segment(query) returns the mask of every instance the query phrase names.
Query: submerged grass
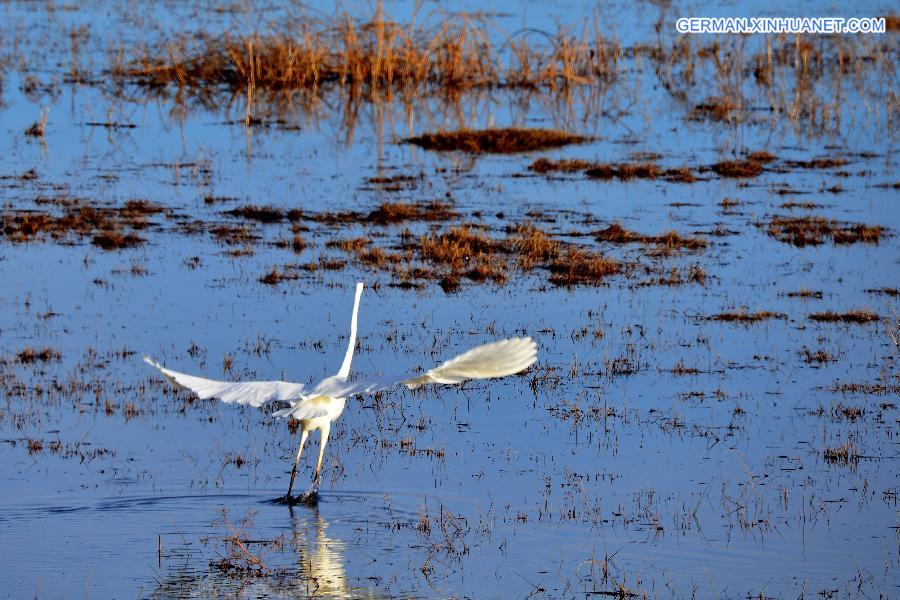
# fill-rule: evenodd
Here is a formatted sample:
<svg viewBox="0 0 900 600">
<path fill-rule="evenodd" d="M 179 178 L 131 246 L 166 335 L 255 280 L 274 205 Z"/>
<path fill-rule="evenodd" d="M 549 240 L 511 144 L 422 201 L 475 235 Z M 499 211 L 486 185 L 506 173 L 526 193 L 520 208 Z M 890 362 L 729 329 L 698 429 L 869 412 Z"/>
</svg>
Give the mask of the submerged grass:
<svg viewBox="0 0 900 600">
<path fill-rule="evenodd" d="M 589 137 L 568 133 L 563 131 L 548 129 L 504 128 L 500 129 L 471 130 L 465 129 L 454 131 L 429 133 L 406 139 L 408 143 L 430 150 L 441 151 L 459 151 L 473 153 L 494 153 L 503 154 L 527 152 L 559 147 L 589 141 Z"/>
<path fill-rule="evenodd" d="M 766 226 L 767 233 L 772 237 L 786 243 L 799 247 L 811 245 L 820 245 L 830 238 L 834 244 L 841 245 L 860 243 L 866 243 L 877 244 L 887 232 L 883 226 L 841 222 L 818 216 L 791 217 L 787 216 L 774 216 Z"/>
<path fill-rule="evenodd" d="M 657 235 L 649 235 L 641 234 L 628 230 L 616 222 L 608 227 L 596 233 L 595 240 L 620 244 L 629 243 L 657 244 L 656 254 L 669 254 L 680 249 L 695 250 L 706 248 L 709 244 L 706 240 L 698 237 L 684 236 L 673 230 Z"/>
<path fill-rule="evenodd" d="M 752 323 L 775 319 L 787 320 L 788 316 L 784 314 L 771 311 L 758 311 L 753 313 L 741 310 L 734 312 L 724 312 L 706 318 L 709 320 L 724 322 Z"/>
<path fill-rule="evenodd" d="M 866 323 L 874 322 L 880 320 L 880 316 L 873 311 L 866 309 L 855 309 L 842 313 L 831 311 L 819 312 L 810 314 L 808 318 L 814 321 L 823 322 Z"/>
<path fill-rule="evenodd" d="M 63 197 L 61 198 L 39 199 L 35 202 L 40 205 L 49 205 L 59 208 L 61 212 L 46 212 L 31 210 L 16 210 L 0 213 L 0 233 L 13 243 L 22 243 L 45 239 L 65 242 L 73 238 L 80 239 L 89 238 L 94 245 L 106 250 L 138 246 L 145 241 L 133 232 L 151 226 L 150 217 L 159 213 L 166 212 L 164 208 L 145 200 L 132 200 L 119 207 L 94 206 L 81 199 Z"/>
</svg>

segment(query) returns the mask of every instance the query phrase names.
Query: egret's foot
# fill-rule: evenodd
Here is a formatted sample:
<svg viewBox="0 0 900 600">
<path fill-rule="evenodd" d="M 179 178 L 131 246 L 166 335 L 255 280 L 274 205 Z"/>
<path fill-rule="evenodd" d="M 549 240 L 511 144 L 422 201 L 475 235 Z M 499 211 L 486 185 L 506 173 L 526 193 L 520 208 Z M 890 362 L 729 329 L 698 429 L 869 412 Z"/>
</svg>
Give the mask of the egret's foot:
<svg viewBox="0 0 900 600">
<path fill-rule="evenodd" d="M 302 504 L 309 506 L 313 506 L 317 505 L 319 496 L 317 486 L 313 486 L 308 490 L 298 495 L 285 495 L 273 501 L 278 504 L 283 504 L 291 506 Z"/>
<path fill-rule="evenodd" d="M 297 502 L 311 506 L 317 505 L 319 497 L 318 490 L 318 486 L 314 486 L 309 489 L 301 494 L 297 498 Z"/>
</svg>

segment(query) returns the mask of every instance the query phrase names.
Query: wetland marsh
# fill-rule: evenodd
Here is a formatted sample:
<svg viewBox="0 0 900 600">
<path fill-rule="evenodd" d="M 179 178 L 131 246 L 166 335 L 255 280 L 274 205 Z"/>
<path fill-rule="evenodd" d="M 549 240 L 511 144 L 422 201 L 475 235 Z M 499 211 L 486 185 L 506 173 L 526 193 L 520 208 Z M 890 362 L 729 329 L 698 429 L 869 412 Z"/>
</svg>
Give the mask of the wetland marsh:
<svg viewBox="0 0 900 600">
<path fill-rule="evenodd" d="M 733 12 L 688 1 L 545 5 L 509 1 L 488 13 L 473 3 L 354 3 L 323 7 L 261 2 L 97 2 L 0 2 L 0 535 L 6 551 L 0 583 L 5 597 L 644 598 L 888 598 L 900 595 L 898 518 L 900 183 L 894 150 L 898 121 L 897 30 L 880 35 L 677 35 L 676 17 Z M 259 410 L 178 393 L 140 359 L 145 352 L 172 369 L 219 379 L 314 381 L 336 372 L 345 349 L 354 282 L 365 280 L 354 369 L 364 374 L 426 369 L 469 348 L 501 338 L 531 336 L 538 344 L 538 362 L 523 374 L 494 381 L 354 397 L 331 431 L 317 507 L 274 504 L 285 490 L 297 441 L 296 425 Z M 848 6 L 849 16 L 891 16 L 889 2 Z M 315 435 L 301 463 L 300 485 L 312 477 L 318 441 Z M 778 9 L 802 15 L 821 11 L 814 2 L 788 2 Z M 749 3 L 747 13 L 769 15 L 769 5 Z"/>
</svg>

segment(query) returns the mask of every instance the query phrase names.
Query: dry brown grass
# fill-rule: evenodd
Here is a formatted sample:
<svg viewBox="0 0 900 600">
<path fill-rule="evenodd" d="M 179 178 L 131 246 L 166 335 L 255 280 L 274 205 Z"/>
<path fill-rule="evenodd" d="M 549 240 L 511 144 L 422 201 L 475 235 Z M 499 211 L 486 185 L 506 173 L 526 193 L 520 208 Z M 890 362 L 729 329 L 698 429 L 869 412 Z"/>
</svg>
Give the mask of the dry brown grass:
<svg viewBox="0 0 900 600">
<path fill-rule="evenodd" d="M 229 210 L 224 213 L 230 216 L 263 223 L 274 223 L 283 221 L 286 216 L 285 211 L 271 206 L 246 205 Z"/>
<path fill-rule="evenodd" d="M 770 236 L 782 241 L 799 247 L 822 244 L 829 237 L 834 244 L 872 243 L 877 244 L 886 232 L 885 228 L 875 225 L 845 223 L 816 216 L 791 217 L 783 216 L 774 216 L 767 225 L 767 231 Z"/>
<path fill-rule="evenodd" d="M 38 348 L 27 347 L 15 355 L 19 363 L 28 364 L 39 362 L 55 362 L 61 360 L 61 353 L 54 349 L 48 347 Z"/>
<path fill-rule="evenodd" d="M 811 320 L 821 322 L 865 323 L 875 322 L 880 320 L 880 316 L 876 313 L 867 309 L 855 309 L 843 313 L 839 313 L 832 311 L 813 313 L 807 317 Z"/>
<path fill-rule="evenodd" d="M 652 162 L 624 163 L 594 163 L 580 159 L 567 159 L 553 160 L 541 158 L 529 165 L 529 170 L 543 174 L 557 172 L 571 173 L 576 172 L 582 172 L 590 178 L 603 180 L 618 179 L 622 180 L 641 179 L 651 179 L 662 177 L 671 182 L 692 183 L 697 180 L 696 175 L 689 167 L 681 167 L 664 170 Z"/>
<path fill-rule="evenodd" d="M 900 296 L 900 289 L 891 287 L 883 287 L 881 288 L 869 288 L 865 290 L 867 293 L 879 295 L 887 295 L 892 297 L 896 297 Z"/>
<path fill-rule="evenodd" d="M 822 299 L 824 295 L 821 290 L 811 290 L 807 288 L 802 288 L 795 291 L 787 292 L 786 295 L 788 297 L 794 297 L 808 299 Z"/>
<path fill-rule="evenodd" d="M 209 228 L 209 232 L 216 241 L 231 245 L 235 245 L 242 244 L 246 246 L 259 238 L 251 229 L 241 226 L 218 225 Z"/>
<path fill-rule="evenodd" d="M 429 203 L 416 203 L 412 204 L 400 203 L 384 203 L 368 215 L 369 221 L 381 224 L 399 223 L 410 221 L 441 221 L 448 220 L 457 216 L 446 203 L 435 202 Z"/>
<path fill-rule="evenodd" d="M 594 163 L 580 159 L 567 159 L 553 160 L 545 158 L 539 158 L 528 166 L 528 170 L 538 173 L 562 172 L 567 173 L 582 172 L 592 167 Z"/>
<path fill-rule="evenodd" d="M 597 285 L 601 283 L 609 276 L 619 273 L 623 268 L 619 263 L 600 254 L 581 249 L 569 248 L 550 263 L 549 268 L 551 273 L 550 282 L 559 286 L 590 285 Z"/>
<path fill-rule="evenodd" d="M 140 245 L 144 240 L 133 232 L 150 226 L 150 216 L 164 212 L 164 208 L 144 200 L 132 200 L 119 207 L 93 206 L 77 198 L 36 199 L 36 204 L 57 206 L 62 210 L 58 213 L 23 210 L 0 213 L 0 230 L 9 241 L 16 243 L 47 239 L 63 242 L 71 238 L 90 239 L 94 245 L 106 250 Z"/>
<path fill-rule="evenodd" d="M 459 151 L 473 153 L 497 153 L 502 154 L 528 152 L 564 146 L 589 141 L 591 138 L 557 130 L 543 129 L 504 128 L 500 129 L 443 131 L 425 134 L 407 139 L 407 142 L 428 150 L 445 151 Z"/>
<path fill-rule="evenodd" d="M 626 229 L 616 222 L 605 229 L 595 233 L 595 240 L 616 243 L 633 243 L 656 244 L 657 246 L 654 252 L 658 254 L 670 254 L 678 250 L 696 250 L 706 248 L 708 244 L 707 240 L 695 237 L 684 236 L 675 231 L 670 231 L 657 235 L 650 235 L 640 234 Z"/>
<path fill-rule="evenodd" d="M 838 358 L 824 350 L 818 350 L 814 352 L 804 348 L 801 353 L 804 361 L 810 364 L 814 363 L 821 364 L 832 362 L 836 362 Z"/>
<path fill-rule="evenodd" d="M 706 318 L 713 321 L 727 322 L 752 323 L 775 319 L 786 320 L 788 315 L 771 311 L 758 311 L 752 313 L 742 310 L 741 311 L 720 313 Z"/>
<path fill-rule="evenodd" d="M 763 163 L 753 160 L 748 159 L 746 160 L 730 160 L 717 162 L 709 168 L 721 177 L 738 178 L 753 178 L 759 176 L 764 170 Z"/>
<path fill-rule="evenodd" d="M 199 92 L 217 87 L 254 94 L 254 90 L 309 90 L 315 92 L 327 86 L 340 86 L 351 90 L 419 92 L 515 87 L 560 89 L 575 85 L 589 85 L 616 79 L 620 49 L 601 35 L 597 22 L 578 39 L 561 29 L 550 41 L 542 36 L 518 36 L 509 40 L 506 50 L 493 47 L 488 24 L 470 15 L 449 16 L 434 24 L 420 18 L 409 23 L 397 23 L 385 15 L 380 1 L 371 20 L 361 22 L 346 15 L 329 18 L 314 17 L 312 12 L 282 25 L 276 34 L 184 36 L 161 48 L 149 49 L 126 64 L 114 65 L 113 74 L 151 87 L 173 85 Z"/>
<path fill-rule="evenodd" d="M 761 163 L 766 163 L 773 162 L 778 159 L 776 156 L 766 151 L 758 151 L 750 153 L 747 157 L 747 160 L 754 162 Z"/>
<path fill-rule="evenodd" d="M 95 235 L 92 239 L 92 244 L 99 247 L 104 250 L 110 250 L 140 246 L 146 240 L 136 235 L 114 230 L 106 230 Z"/>
<path fill-rule="evenodd" d="M 820 157 L 809 160 L 789 160 L 785 161 L 786 165 L 796 168 L 809 169 L 822 169 L 833 168 L 847 165 L 849 161 L 842 157 Z"/>
<path fill-rule="evenodd" d="M 514 229 L 510 238 L 510 243 L 518 255 L 519 264 L 523 269 L 528 270 L 554 259 L 559 255 L 561 248 L 561 243 L 531 223 L 527 223 L 518 226 Z"/>
<path fill-rule="evenodd" d="M 861 456 L 856 445 L 852 440 L 849 440 L 842 445 L 832 448 L 827 448 L 823 450 L 823 457 L 826 462 L 844 465 L 849 465 L 854 464 L 860 460 Z"/>
<path fill-rule="evenodd" d="M 605 180 L 614 179 L 628 180 L 635 179 L 653 179 L 661 176 L 665 173 L 657 164 L 646 162 L 648 163 L 606 163 L 596 164 L 584 173 L 589 177 L 595 179 L 601 179 Z"/>
</svg>

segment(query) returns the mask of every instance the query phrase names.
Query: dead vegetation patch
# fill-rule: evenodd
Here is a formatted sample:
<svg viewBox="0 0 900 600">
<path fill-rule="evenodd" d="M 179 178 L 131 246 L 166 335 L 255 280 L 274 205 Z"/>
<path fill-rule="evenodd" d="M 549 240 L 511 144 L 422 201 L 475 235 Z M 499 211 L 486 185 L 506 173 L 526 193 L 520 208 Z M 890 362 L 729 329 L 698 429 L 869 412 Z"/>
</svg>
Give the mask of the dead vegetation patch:
<svg viewBox="0 0 900 600">
<path fill-rule="evenodd" d="M 423 260 L 445 266 L 451 271 L 450 275 L 457 277 L 462 275 L 476 281 L 492 280 L 499 283 L 506 280 L 506 260 L 499 255 L 509 253 L 506 244 L 492 238 L 484 231 L 470 225 L 462 225 L 435 235 L 424 235 L 419 240 L 418 251 Z"/>
<path fill-rule="evenodd" d="M 784 320 L 788 318 L 786 314 L 769 311 L 765 311 L 749 312 L 745 310 L 730 312 L 725 312 L 707 317 L 707 320 L 725 322 L 752 323 L 775 319 Z"/>
<path fill-rule="evenodd" d="M 381 224 L 393 224 L 411 221 L 442 221 L 451 219 L 458 216 L 448 205 L 440 202 L 435 201 L 428 203 L 384 203 L 367 215 L 370 222 Z"/>
<path fill-rule="evenodd" d="M 847 383 L 837 382 L 830 389 L 830 391 L 838 393 L 863 394 L 870 395 L 896 395 L 900 394 L 900 385 L 878 382 L 873 383 L 861 382 L 851 382 Z"/>
<path fill-rule="evenodd" d="M 736 178 L 754 178 L 760 175 L 764 170 L 763 163 L 749 159 L 743 160 L 729 160 L 717 162 L 711 165 L 710 169 L 721 177 Z"/>
<path fill-rule="evenodd" d="M 777 157 L 773 154 L 769 152 L 765 151 L 756 151 L 747 155 L 747 160 L 763 164 L 776 161 Z"/>
<path fill-rule="evenodd" d="M 836 362 L 838 358 L 824 350 L 811 351 L 805 347 L 801 352 L 804 361 L 809 364 L 825 364 L 831 362 Z"/>
<path fill-rule="evenodd" d="M 141 245 L 145 240 L 135 234 L 112 230 L 97 233 L 92 239 L 92 244 L 104 250 L 110 250 L 135 247 Z"/>
<path fill-rule="evenodd" d="M 624 180 L 641 179 L 654 179 L 660 177 L 664 174 L 664 170 L 654 163 L 647 162 L 643 163 L 599 163 L 586 170 L 585 173 L 589 178 L 605 180 L 616 179 Z"/>
<path fill-rule="evenodd" d="M 608 277 L 622 271 L 622 265 L 616 261 L 608 258 L 601 254 L 582 249 L 570 248 L 549 263 L 549 269 L 551 273 L 550 282 L 557 286 L 596 285 L 600 284 Z"/>
<path fill-rule="evenodd" d="M 132 247 L 142 244 L 144 240 L 133 232 L 151 227 L 150 216 L 165 212 L 165 208 L 145 200 L 132 200 L 119 207 L 94 206 L 81 199 L 64 197 L 48 199 L 37 199 L 35 203 L 57 207 L 61 212 L 42 212 L 30 210 L 19 210 L 0 213 L 0 229 L 6 239 L 14 243 L 20 243 L 48 239 L 65 243 L 73 237 L 80 239 L 90 239 L 93 244 L 105 250 Z"/>
<path fill-rule="evenodd" d="M 789 201 L 781 204 L 780 208 L 787 210 L 795 209 L 810 210 L 819 209 L 823 207 L 821 204 L 813 202 L 808 202 Z"/>
<path fill-rule="evenodd" d="M 657 235 L 647 235 L 628 230 L 616 222 L 608 227 L 595 233 L 595 240 L 619 244 L 632 243 L 654 244 L 658 247 L 654 250 L 656 254 L 667 255 L 679 250 L 698 250 L 708 247 L 707 240 L 696 237 L 684 236 L 675 231 L 670 231 Z"/>
<path fill-rule="evenodd" d="M 854 323 L 861 324 L 879 321 L 881 317 L 876 313 L 867 309 L 855 309 L 842 313 L 831 311 L 819 312 L 808 315 L 808 319 L 819 322 L 833 322 Z"/>
<path fill-rule="evenodd" d="M 823 244 L 827 238 L 837 245 L 860 243 L 877 244 L 886 233 L 886 229 L 882 226 L 842 222 L 817 216 L 790 217 L 786 216 L 775 216 L 765 225 L 768 235 L 783 242 L 799 247 Z"/>
<path fill-rule="evenodd" d="M 849 162 L 846 158 L 840 157 L 821 157 L 808 160 L 785 160 L 786 165 L 794 168 L 811 169 L 821 169 L 834 168 L 847 165 Z"/>
<path fill-rule="evenodd" d="M 58 362 L 61 358 L 61 353 L 54 349 L 47 347 L 40 348 L 26 347 L 15 355 L 19 363 L 26 364 L 30 364 L 38 362 Z"/>
<path fill-rule="evenodd" d="M 565 159 L 553 160 L 545 158 L 539 158 L 528 166 L 528 170 L 542 174 L 555 172 L 572 173 L 585 171 L 594 166 L 592 162 L 580 159 Z"/>
<path fill-rule="evenodd" d="M 516 226 L 512 233 L 511 242 L 518 256 L 519 264 L 523 269 L 528 270 L 554 259 L 559 255 L 562 246 L 560 242 L 554 239 L 548 234 L 531 223 Z"/>
<path fill-rule="evenodd" d="M 807 288 L 802 288 L 795 291 L 787 292 L 785 295 L 792 298 L 817 299 L 822 299 L 824 295 L 821 290 L 811 290 Z"/>
<path fill-rule="evenodd" d="M 865 411 L 862 407 L 849 406 L 839 403 L 832 409 L 832 414 L 836 419 L 840 420 L 855 421 L 862 417 Z"/>
<path fill-rule="evenodd" d="M 664 178 L 671 182 L 694 183 L 697 179 L 691 168 L 685 166 L 671 169 L 664 169 L 652 162 L 618 163 L 596 163 L 578 159 L 569 159 L 553 160 L 542 158 L 530 163 L 528 170 L 543 174 L 557 172 L 571 173 L 582 172 L 588 177 L 593 179 L 604 180 L 618 179 L 623 180 Z"/>
<path fill-rule="evenodd" d="M 896 297 L 900 296 L 900 291 L 898 288 L 888 287 L 884 287 L 880 288 L 871 288 L 864 290 L 868 293 L 878 295 L 887 295 L 892 297 Z"/>
<path fill-rule="evenodd" d="M 216 225 L 209 228 L 209 232 L 216 241 L 230 245 L 248 245 L 259 239 L 259 236 L 247 227 L 226 225 Z"/>
<path fill-rule="evenodd" d="M 311 10 L 278 24 L 277 32 L 246 35 L 198 34 L 182 36 L 146 50 L 122 64 L 113 64 L 112 75 L 152 89 L 171 85 L 204 96 L 217 89 L 240 93 L 248 89 L 271 93 L 299 90 L 314 93 L 323 89 L 340 88 L 361 96 L 379 91 L 411 94 L 444 93 L 503 87 L 542 88 L 554 91 L 615 80 L 621 51 L 617 43 L 608 41 L 597 25 L 587 26 L 579 37 L 561 27 L 555 36 L 513 36 L 503 46 L 492 44 L 492 23 L 472 13 L 444 16 L 439 20 L 420 17 L 407 23 L 391 20 L 379 2 L 371 18 L 363 20 L 344 14 L 328 17 Z"/>
<path fill-rule="evenodd" d="M 498 153 L 502 154 L 528 152 L 553 148 L 589 141 L 591 138 L 558 130 L 515 128 L 498 129 L 441 131 L 408 138 L 406 142 L 428 150 L 443 151 L 458 151 L 472 153 Z"/>
<path fill-rule="evenodd" d="M 823 457 L 826 462 L 847 466 L 857 463 L 862 457 L 858 450 L 857 446 L 851 439 L 838 447 L 826 448 L 823 451 Z"/>
<path fill-rule="evenodd" d="M 271 206 L 244 205 L 224 212 L 224 214 L 234 217 L 262 223 L 273 223 L 282 222 L 286 217 L 286 213 L 281 209 Z"/>
</svg>

